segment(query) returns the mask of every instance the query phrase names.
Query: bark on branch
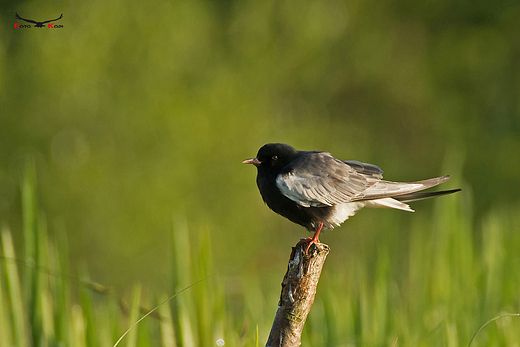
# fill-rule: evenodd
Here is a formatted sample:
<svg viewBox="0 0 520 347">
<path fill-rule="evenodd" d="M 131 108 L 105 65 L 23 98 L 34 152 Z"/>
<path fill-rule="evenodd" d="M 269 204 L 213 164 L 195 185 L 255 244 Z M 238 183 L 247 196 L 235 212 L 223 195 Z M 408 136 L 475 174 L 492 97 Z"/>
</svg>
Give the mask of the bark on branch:
<svg viewBox="0 0 520 347">
<path fill-rule="evenodd" d="M 307 255 L 304 251 L 308 244 L 302 243 L 293 247 L 287 270 L 282 283 L 282 290 L 278 308 L 266 346 L 267 347 L 292 347 L 301 345 L 301 334 L 308 314 L 314 301 L 317 286 L 326 257 L 329 252 L 329 248 L 326 244 L 318 243 L 312 244 Z"/>
</svg>

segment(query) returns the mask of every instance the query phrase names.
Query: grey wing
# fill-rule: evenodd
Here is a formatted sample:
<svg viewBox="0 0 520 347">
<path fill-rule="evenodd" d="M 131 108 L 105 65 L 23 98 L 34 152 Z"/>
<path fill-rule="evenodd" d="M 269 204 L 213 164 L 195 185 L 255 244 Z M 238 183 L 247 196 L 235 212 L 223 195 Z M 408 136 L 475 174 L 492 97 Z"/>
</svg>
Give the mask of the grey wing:
<svg viewBox="0 0 520 347">
<path fill-rule="evenodd" d="M 403 196 L 403 201 L 412 201 L 416 199 L 408 196 L 412 193 L 424 190 L 445 182 L 450 178 L 449 174 L 445 176 L 413 182 L 394 182 L 381 180 L 376 182 L 367 189 L 354 198 L 354 200 L 371 200 L 385 198 L 389 197 L 398 198 L 399 196 Z M 412 200 L 407 200 L 408 197 Z"/>
<path fill-rule="evenodd" d="M 327 206 L 353 201 L 353 198 L 359 195 L 378 180 L 360 173 L 349 165 L 335 158 L 327 152 L 309 152 L 296 159 L 279 174 L 276 179 L 276 183 L 282 194 L 304 207 L 314 206 L 318 207 Z"/>
<path fill-rule="evenodd" d="M 343 161 L 350 166 L 358 172 L 365 175 L 380 179 L 383 177 L 383 170 L 382 170 L 377 166 L 372 164 L 364 163 L 354 160 L 346 160 L 348 161 Z"/>
</svg>

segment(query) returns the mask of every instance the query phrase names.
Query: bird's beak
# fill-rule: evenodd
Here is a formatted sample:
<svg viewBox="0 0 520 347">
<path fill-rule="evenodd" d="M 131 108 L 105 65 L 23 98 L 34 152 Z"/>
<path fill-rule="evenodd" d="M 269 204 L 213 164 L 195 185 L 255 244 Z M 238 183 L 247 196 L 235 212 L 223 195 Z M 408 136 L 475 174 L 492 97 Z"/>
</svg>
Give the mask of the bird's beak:
<svg viewBox="0 0 520 347">
<path fill-rule="evenodd" d="M 256 166 L 257 168 L 261 163 L 261 161 L 257 158 L 250 158 L 252 159 L 248 159 L 241 162 L 244 164 L 252 164 Z"/>
</svg>

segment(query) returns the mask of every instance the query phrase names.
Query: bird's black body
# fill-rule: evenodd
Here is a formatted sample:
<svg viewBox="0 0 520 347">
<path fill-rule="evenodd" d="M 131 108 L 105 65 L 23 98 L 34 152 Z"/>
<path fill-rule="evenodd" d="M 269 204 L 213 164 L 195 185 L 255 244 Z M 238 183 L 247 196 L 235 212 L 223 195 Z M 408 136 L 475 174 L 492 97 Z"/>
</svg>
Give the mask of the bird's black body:
<svg viewBox="0 0 520 347">
<path fill-rule="evenodd" d="M 319 225 L 319 221 L 326 219 L 332 213 L 333 207 L 329 206 L 319 207 L 303 207 L 287 197 L 276 187 L 276 178 L 282 173 L 286 173 L 292 170 L 291 162 L 306 152 L 298 151 L 289 146 L 281 144 L 274 144 L 271 146 L 264 146 L 258 153 L 257 157 L 262 163 L 258 168 L 258 174 L 256 179 L 259 190 L 264 201 L 270 209 L 293 222 L 306 228 L 310 231 L 316 231 Z M 277 159 L 273 160 L 276 155 Z"/>
<path fill-rule="evenodd" d="M 269 143 L 260 148 L 256 158 L 246 160 L 242 163 L 254 164 L 258 169 L 257 184 L 264 202 L 275 212 L 315 233 L 314 237 L 309 244 L 318 241 L 318 236 L 322 227 L 331 229 L 339 225 L 363 207 L 385 207 L 414 212 L 406 203 L 412 201 L 453 193 L 461 189 L 433 192 L 420 192 L 423 190 L 447 181 L 450 176 L 446 176 L 415 182 L 394 182 L 382 180 L 383 171 L 377 166 L 356 161 L 342 161 L 325 152 L 317 151 L 299 151 L 288 145 L 280 143 Z"/>
</svg>

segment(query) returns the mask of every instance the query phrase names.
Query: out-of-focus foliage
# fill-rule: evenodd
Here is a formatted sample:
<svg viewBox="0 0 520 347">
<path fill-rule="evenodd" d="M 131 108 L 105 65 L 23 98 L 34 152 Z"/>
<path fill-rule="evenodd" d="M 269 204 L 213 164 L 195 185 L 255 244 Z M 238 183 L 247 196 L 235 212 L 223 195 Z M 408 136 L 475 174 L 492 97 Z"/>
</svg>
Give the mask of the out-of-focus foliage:
<svg viewBox="0 0 520 347">
<path fill-rule="evenodd" d="M 411 224 L 409 237 L 400 239 L 388 234 L 381 234 L 376 245 L 371 249 L 365 244 L 359 247 L 361 251 L 342 255 L 337 252 L 330 254 L 321 279 L 317 296 L 303 332 L 302 345 L 319 346 L 466 346 L 474 335 L 473 346 L 513 346 L 520 338 L 518 314 L 520 301 L 518 296 L 519 272 L 510 270 L 520 266 L 520 222 L 517 217 L 519 208 L 507 208 L 486 212 L 481 226 L 475 227 L 472 220 L 471 200 L 467 193 L 458 199 L 453 197 L 436 201 L 433 215 L 417 215 Z M 3 226 L 0 233 L 1 264 L 0 271 L 0 345 L 5 346 L 75 346 L 110 347 L 123 336 L 120 346 L 259 346 L 267 337 L 279 296 L 280 273 L 274 279 L 252 272 L 233 277 L 221 272 L 211 276 L 215 268 L 208 230 L 187 229 L 186 224 L 178 220 L 168 247 L 173 257 L 161 265 L 170 269 L 166 277 L 170 284 L 170 294 L 143 289 L 137 282 L 128 301 L 121 300 L 119 292 L 92 282 L 84 271 L 80 281 L 69 265 L 65 236 L 62 229 L 57 229 L 54 236 L 49 235 L 46 221 L 35 200 L 34 173 L 27 169 L 23 182 L 24 245 L 26 258 L 15 252 L 11 230 Z M 131 329 L 127 336 L 122 333 L 147 312 L 153 313 Z M 498 318 L 475 335 L 479 325 L 493 317 Z M 331 260 L 340 257 L 344 260 L 338 268 L 331 267 Z M 187 230 L 197 231 L 197 239 L 189 241 Z M 476 239 L 471 234 L 475 230 L 482 236 Z M 149 311 L 151 307 L 158 307 L 154 313 Z M 71 298 L 79 294 L 79 301 Z"/>
<path fill-rule="evenodd" d="M 51 2 L 36 1 L 1 3 L 0 25 L 0 219 L 15 231 L 21 230 L 19 178 L 27 156 L 35 158 L 39 185 L 38 201 L 48 213 L 50 225 L 65 225 L 74 263 L 85 260 L 95 280 L 126 289 L 138 278 L 152 286 L 163 285 L 168 270 L 164 265 L 173 221 L 186 220 L 189 230 L 208 230 L 212 235 L 212 247 L 217 269 L 226 274 L 283 272 L 289 247 L 307 232 L 277 216 L 264 206 L 254 183 L 255 169 L 240 164 L 241 160 L 254 156 L 261 145 L 274 141 L 287 142 L 300 149 L 324 149 L 343 159 L 356 159 L 381 165 L 389 180 L 416 180 L 444 174 L 455 175 L 445 188 L 462 187 L 474 196 L 476 226 L 484 211 L 517 203 L 520 190 L 520 5 L 515 1 L 486 1 L 473 4 L 448 1 L 310 1 L 146 1 L 96 0 L 81 2 Z M 396 244 L 407 237 L 412 219 L 431 212 L 432 202 L 419 202 L 415 216 L 397 211 L 364 211 L 337 230 L 322 237 L 339 254 L 368 252 L 382 233 Z M 26 18 L 43 20 L 63 13 L 62 29 L 14 29 L 15 12 Z"/>
</svg>

